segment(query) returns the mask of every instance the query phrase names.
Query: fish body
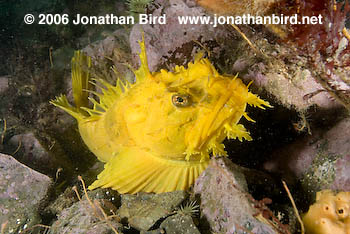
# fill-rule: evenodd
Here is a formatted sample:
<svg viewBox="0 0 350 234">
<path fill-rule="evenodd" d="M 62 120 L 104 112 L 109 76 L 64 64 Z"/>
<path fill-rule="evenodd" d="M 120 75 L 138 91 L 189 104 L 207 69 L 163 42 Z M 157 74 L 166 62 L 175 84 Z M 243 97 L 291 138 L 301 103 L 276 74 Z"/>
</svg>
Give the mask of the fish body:
<svg viewBox="0 0 350 234">
<path fill-rule="evenodd" d="M 226 155 L 222 141 L 226 138 L 252 140 L 243 125 L 238 123 L 242 116 L 250 120 L 245 111 L 247 104 L 263 108 L 271 105 L 250 92 L 240 79 L 235 76 L 220 75 L 210 61 L 199 54 L 194 61 L 189 63 L 186 68 L 182 66 L 176 66 L 173 71 L 162 70 L 152 73 L 148 69 L 145 46 L 143 40 L 140 44 L 141 51 L 139 55 L 141 62 L 140 68 L 134 71 L 136 78 L 136 82 L 132 84 L 118 81 L 116 85 L 112 85 L 101 79 L 91 79 L 87 73 L 83 71 L 83 67 L 89 67 L 91 63 L 89 58 L 77 52 L 72 61 L 73 94 L 76 106 L 71 106 L 63 94 L 50 102 L 66 111 L 77 119 L 80 134 L 86 145 L 97 157 L 101 161 L 106 163 L 103 171 L 99 174 L 97 180 L 88 188 L 109 187 L 121 193 L 136 193 L 140 191 L 159 193 L 187 189 L 207 166 L 211 156 Z M 93 92 L 99 100 L 88 97 L 89 80 L 102 89 L 102 93 Z M 93 107 L 89 109 L 87 100 L 93 103 Z"/>
</svg>

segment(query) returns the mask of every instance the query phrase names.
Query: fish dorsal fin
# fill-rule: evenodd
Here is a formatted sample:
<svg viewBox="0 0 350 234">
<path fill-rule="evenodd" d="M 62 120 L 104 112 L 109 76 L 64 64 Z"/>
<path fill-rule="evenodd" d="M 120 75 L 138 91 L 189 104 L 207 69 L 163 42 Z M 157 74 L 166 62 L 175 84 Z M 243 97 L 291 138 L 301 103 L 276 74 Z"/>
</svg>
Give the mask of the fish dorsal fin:
<svg viewBox="0 0 350 234">
<path fill-rule="evenodd" d="M 114 86 L 107 82 L 106 80 L 102 79 L 91 78 L 89 70 L 91 66 L 91 58 L 85 55 L 80 51 L 76 51 L 72 60 L 72 88 L 75 107 L 69 104 L 66 96 L 62 95 L 51 101 L 52 104 L 64 110 L 74 117 L 78 120 L 87 119 L 96 119 L 115 103 L 124 91 L 125 93 L 130 88 L 131 84 L 127 82 L 123 83 L 119 78 L 115 86 Z M 91 89 L 95 87 L 99 88 L 101 92 L 97 92 Z M 98 101 L 93 98 L 90 94 L 95 95 L 98 99 Z M 89 102 L 92 102 L 92 108 L 89 107 Z"/>
<path fill-rule="evenodd" d="M 91 94 L 92 93 L 99 98 L 98 102 L 90 98 L 90 100 L 94 105 L 94 109 L 99 108 L 99 109 L 103 109 L 105 111 L 115 103 L 117 99 L 119 99 L 123 92 L 125 92 L 130 88 L 131 84 L 126 81 L 124 84 L 119 78 L 117 81 L 115 86 L 112 85 L 106 81 L 102 79 L 91 79 L 95 82 L 91 82 L 93 85 L 101 90 L 101 94 L 100 92 L 91 91 Z"/>
<path fill-rule="evenodd" d="M 140 81 L 144 79 L 145 78 L 151 78 L 152 76 L 149 69 L 148 65 L 148 61 L 147 59 L 145 42 L 144 37 L 144 33 L 142 33 L 142 41 L 139 41 L 140 51 L 139 55 L 140 61 L 140 67 L 136 70 L 133 71 L 136 77 L 136 81 Z"/>
<path fill-rule="evenodd" d="M 75 104 L 77 109 L 80 109 L 80 107 L 87 107 L 88 105 L 88 99 L 89 93 L 86 91 L 89 90 L 91 85 L 89 83 L 90 74 L 89 70 L 91 66 L 91 59 L 90 57 L 85 55 L 80 51 L 75 51 L 74 56 L 72 59 L 71 64 L 71 69 L 73 96 Z"/>
<path fill-rule="evenodd" d="M 57 96 L 55 100 L 51 100 L 50 103 L 62 109 L 71 115 L 79 121 L 88 117 L 88 113 L 82 108 L 88 108 L 89 96 L 89 90 L 91 85 L 89 84 L 90 74 L 89 70 L 91 66 L 91 58 L 85 55 L 80 51 L 76 51 L 73 58 L 71 63 L 72 83 L 73 96 L 75 107 L 69 104 L 66 96 L 62 95 L 58 97 Z"/>
</svg>

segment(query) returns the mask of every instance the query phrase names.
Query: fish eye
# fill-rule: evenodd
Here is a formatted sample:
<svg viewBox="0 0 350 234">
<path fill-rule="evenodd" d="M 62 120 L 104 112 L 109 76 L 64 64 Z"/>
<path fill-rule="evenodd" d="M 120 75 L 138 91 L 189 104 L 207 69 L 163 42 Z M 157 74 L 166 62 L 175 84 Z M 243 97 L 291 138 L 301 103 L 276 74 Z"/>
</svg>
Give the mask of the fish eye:
<svg viewBox="0 0 350 234">
<path fill-rule="evenodd" d="M 172 97 L 172 101 L 173 105 L 175 105 L 177 107 L 186 107 L 191 105 L 191 99 L 189 95 L 183 94 L 174 94 Z"/>
</svg>

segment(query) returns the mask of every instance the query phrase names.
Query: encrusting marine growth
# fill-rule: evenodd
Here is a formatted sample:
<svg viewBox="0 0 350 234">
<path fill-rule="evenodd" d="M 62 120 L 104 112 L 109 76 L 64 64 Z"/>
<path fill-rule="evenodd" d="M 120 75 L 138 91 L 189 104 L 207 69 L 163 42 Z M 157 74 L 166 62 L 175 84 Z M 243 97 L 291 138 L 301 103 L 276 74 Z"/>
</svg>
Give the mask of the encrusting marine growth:
<svg viewBox="0 0 350 234">
<path fill-rule="evenodd" d="M 350 233 L 350 192 L 340 192 L 335 195 L 333 191 L 329 190 L 324 190 L 317 193 L 316 198 L 316 202 L 310 206 L 309 211 L 305 214 L 303 218 L 303 222 L 305 226 L 307 234 L 348 234 Z"/>
<path fill-rule="evenodd" d="M 121 193 L 136 193 L 140 191 L 159 193 L 187 189 L 207 166 L 211 155 L 216 156 L 220 155 L 227 156 L 222 142 L 226 137 L 230 139 L 251 140 L 250 136 L 242 124 L 237 124 L 242 116 L 251 121 L 245 111 L 247 104 L 264 109 L 264 106 L 270 107 L 269 103 L 248 91 L 248 87 L 236 76 L 220 75 L 208 59 L 204 58 L 201 53 L 197 55 L 194 62 L 189 63 L 187 68 L 180 66 L 176 66 L 173 72 L 164 70 L 157 72 L 151 73 L 148 67 L 144 40 L 140 44 L 141 51 L 139 55 L 141 62 L 140 68 L 134 71 L 136 78 L 136 82 L 132 84 L 119 81 L 114 86 L 103 80 L 90 78 L 87 70 L 91 63 L 90 59 L 77 51 L 72 61 L 72 78 L 75 107 L 70 105 L 64 94 L 50 102 L 61 108 L 77 119 L 81 137 L 89 148 L 97 157 L 101 161 L 106 163 L 103 171 L 99 174 L 97 180 L 88 188 L 109 187 Z M 91 91 L 91 85 L 101 88 L 102 93 Z M 96 95 L 99 100 L 89 97 L 89 93 Z M 88 100 L 93 104 L 93 108 L 88 107 Z"/>
</svg>

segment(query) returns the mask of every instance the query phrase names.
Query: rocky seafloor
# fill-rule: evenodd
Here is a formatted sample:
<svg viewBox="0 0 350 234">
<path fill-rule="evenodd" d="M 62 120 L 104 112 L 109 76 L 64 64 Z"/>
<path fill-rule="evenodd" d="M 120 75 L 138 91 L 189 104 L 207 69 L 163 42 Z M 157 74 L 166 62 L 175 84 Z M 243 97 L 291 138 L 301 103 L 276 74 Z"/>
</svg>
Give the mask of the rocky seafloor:
<svg viewBox="0 0 350 234">
<path fill-rule="evenodd" d="M 21 25 L 22 18 L 16 15 L 19 9 L 25 9 L 25 1 L 19 6 L 4 5 L 13 20 L 4 20 L 5 35 L 1 44 L 0 89 L 0 233 L 205 233 L 300 233 L 300 226 L 282 181 L 286 181 L 300 214 L 305 212 L 315 199 L 316 192 L 325 189 L 350 192 L 350 133 L 349 100 L 350 86 L 349 39 L 341 31 L 327 30 L 334 34 L 329 43 L 323 38 L 326 49 L 320 46 L 313 31 L 309 32 L 311 41 L 300 36 L 299 40 L 307 41 L 303 45 L 281 39 L 269 29 L 261 26 L 242 26 L 241 30 L 260 51 L 255 51 L 231 25 L 179 25 L 175 19 L 179 15 L 199 16 L 213 14 L 190 0 L 158 1 L 151 2 L 144 10 L 156 16 L 167 14 L 167 24 L 114 26 L 97 27 L 93 25 L 81 27 L 56 26 L 46 27 Z M 85 191 L 85 187 L 93 182 L 103 166 L 82 142 L 74 119 L 51 105 L 48 101 L 63 92 L 72 100 L 70 77 L 70 61 L 74 50 L 81 49 L 92 58 L 94 74 L 111 82 L 118 78 L 110 68 L 114 66 L 119 76 L 132 82 L 135 78 L 129 67 L 138 67 L 138 43 L 144 32 L 149 66 L 152 71 L 171 69 L 176 65 L 187 65 L 198 51 L 204 50 L 210 53 L 209 58 L 220 73 L 237 74 L 247 84 L 253 79 L 251 89 L 272 104 L 273 108 L 264 111 L 248 109 L 249 115 L 257 122 L 253 124 L 241 120 L 251 133 L 253 142 L 224 141 L 229 158 L 215 158 L 189 191 L 178 191 L 160 194 L 139 193 L 135 195 L 121 194 L 108 188 Z M 97 6 L 86 3 L 59 4 L 55 1 L 37 2 L 26 11 L 41 12 L 50 9 L 62 13 L 88 12 L 93 15 L 115 12 L 119 15 L 130 14 L 127 4 L 121 1 L 106 1 Z M 339 28 L 342 20 L 337 18 L 339 22 L 332 22 Z"/>
</svg>

